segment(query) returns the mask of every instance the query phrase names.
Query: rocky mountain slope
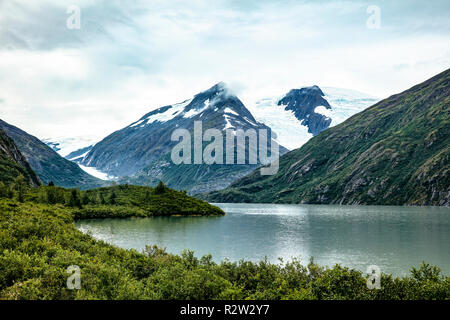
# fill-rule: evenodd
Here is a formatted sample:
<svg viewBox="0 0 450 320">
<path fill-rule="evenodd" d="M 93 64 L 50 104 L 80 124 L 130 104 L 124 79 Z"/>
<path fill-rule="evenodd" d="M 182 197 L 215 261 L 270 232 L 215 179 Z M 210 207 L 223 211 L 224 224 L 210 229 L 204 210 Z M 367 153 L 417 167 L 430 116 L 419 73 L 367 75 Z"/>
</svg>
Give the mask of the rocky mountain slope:
<svg viewBox="0 0 450 320">
<path fill-rule="evenodd" d="M 270 128 L 256 120 L 250 112 L 237 97 L 230 92 L 224 83 L 219 83 L 207 90 L 196 95 L 192 98 L 181 103 L 160 108 L 145 115 L 139 120 L 107 137 L 95 145 L 80 162 L 84 166 L 93 167 L 112 176 L 120 177 L 120 183 L 155 185 L 160 179 L 170 187 L 177 189 L 185 189 L 191 192 L 201 192 L 223 188 L 239 178 L 249 173 L 261 163 L 251 164 L 232 165 L 184 164 L 176 165 L 171 161 L 170 154 L 173 147 L 179 143 L 171 140 L 171 135 L 175 129 L 186 129 L 192 133 L 195 121 L 201 121 L 203 131 L 213 128 L 219 130 L 225 138 L 225 130 L 244 130 L 253 129 L 257 132 L 261 129 L 267 130 L 270 136 Z M 280 153 L 286 153 L 287 149 L 280 147 Z M 247 144 L 247 153 L 250 148 Z"/>
<path fill-rule="evenodd" d="M 3 184 L 8 185 L 14 182 L 17 177 L 22 174 L 31 186 L 39 186 L 41 182 L 37 175 L 33 171 L 28 163 L 25 158 L 19 150 L 12 139 L 7 136 L 4 131 L 0 129 L 0 180 Z"/>
<path fill-rule="evenodd" d="M 37 138 L 28 134 L 22 130 L 5 122 L 0 119 L 0 127 L 14 142 L 20 151 L 25 157 L 31 167 L 36 173 L 44 184 L 48 184 L 51 180 L 56 185 L 69 188 L 76 187 L 83 189 L 105 186 L 105 182 L 91 176 L 79 168 L 76 164 L 65 159 L 59 155 L 48 146 Z"/>
<path fill-rule="evenodd" d="M 217 202 L 253 202 L 339 204 L 419 205 L 439 205 L 448 206 L 450 202 L 450 95 L 450 69 L 402 93 L 394 95 L 355 115 L 346 121 L 319 134 L 299 149 L 290 152 L 280 158 L 280 169 L 276 175 L 263 177 L 257 171 L 234 183 L 228 189 L 204 195 L 207 200 Z"/>
</svg>

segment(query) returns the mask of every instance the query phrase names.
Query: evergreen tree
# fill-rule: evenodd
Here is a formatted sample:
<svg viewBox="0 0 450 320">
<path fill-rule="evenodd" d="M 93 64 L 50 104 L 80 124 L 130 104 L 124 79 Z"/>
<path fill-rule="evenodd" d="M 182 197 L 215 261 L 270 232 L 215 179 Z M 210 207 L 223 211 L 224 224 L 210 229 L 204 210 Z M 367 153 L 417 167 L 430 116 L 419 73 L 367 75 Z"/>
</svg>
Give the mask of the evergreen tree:
<svg viewBox="0 0 450 320">
<path fill-rule="evenodd" d="M 116 205 L 116 201 L 117 197 L 116 193 L 113 190 L 110 196 L 109 203 L 109 204 L 114 205 Z"/>
<path fill-rule="evenodd" d="M 103 206 L 106 202 L 102 193 L 99 192 L 97 195 L 97 204 L 102 204 Z"/>
<path fill-rule="evenodd" d="M 151 196 L 150 190 L 148 188 L 145 193 L 145 197 L 144 200 L 146 203 L 150 202 Z"/>
<path fill-rule="evenodd" d="M 39 188 L 38 197 L 38 201 L 41 203 L 47 204 L 49 203 L 48 200 L 47 193 L 45 189 L 43 188 Z"/>
<path fill-rule="evenodd" d="M 0 198 L 4 198 L 8 197 L 8 189 L 3 182 L 0 182 Z"/>
<path fill-rule="evenodd" d="M 14 184 L 17 192 L 17 200 L 20 202 L 24 202 L 25 200 L 25 195 L 28 188 L 28 185 L 26 181 L 24 176 L 21 173 L 15 180 Z"/>
<path fill-rule="evenodd" d="M 89 204 L 90 200 L 89 196 L 87 192 L 83 192 L 82 196 L 82 200 L 81 201 L 83 205 L 87 205 Z"/>
<path fill-rule="evenodd" d="M 68 205 L 71 207 L 75 207 L 82 208 L 81 202 L 80 198 L 78 194 L 78 190 L 76 189 L 72 189 L 70 194 L 69 201 Z"/>
<path fill-rule="evenodd" d="M 157 194 L 161 194 L 165 193 L 166 189 L 166 188 L 165 184 L 161 181 L 160 181 L 155 189 L 155 193 Z"/>
<path fill-rule="evenodd" d="M 56 192 L 57 192 L 55 188 L 46 188 L 47 199 L 47 203 L 50 204 L 56 204 L 57 202 L 57 197 Z"/>
<path fill-rule="evenodd" d="M 7 198 L 12 199 L 13 199 L 15 195 L 15 191 L 12 185 L 11 184 L 8 188 L 7 186 L 7 193 L 8 191 Z"/>
<path fill-rule="evenodd" d="M 50 181 L 48 184 L 48 186 L 52 187 L 55 186 L 53 181 Z"/>
</svg>

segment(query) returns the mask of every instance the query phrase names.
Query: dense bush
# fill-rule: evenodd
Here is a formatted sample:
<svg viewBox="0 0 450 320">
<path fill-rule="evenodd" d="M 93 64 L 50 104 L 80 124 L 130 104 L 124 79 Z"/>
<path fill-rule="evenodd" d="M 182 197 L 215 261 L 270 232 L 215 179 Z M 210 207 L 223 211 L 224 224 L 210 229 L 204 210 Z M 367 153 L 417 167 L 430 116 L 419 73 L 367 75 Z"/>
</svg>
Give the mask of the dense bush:
<svg viewBox="0 0 450 320">
<path fill-rule="evenodd" d="M 332 269 L 321 267 L 311 261 L 305 266 L 298 260 L 282 264 L 273 264 L 266 261 L 255 263 L 246 261 L 234 262 L 225 261 L 219 264 L 213 263 L 210 255 L 197 259 L 192 252 L 186 251 L 180 256 L 172 255 L 156 247 L 149 247 L 142 253 L 132 250 L 124 250 L 94 239 L 76 229 L 73 223 L 73 210 L 80 210 L 60 204 L 54 205 L 18 202 L 13 200 L 0 200 L 0 299 L 450 299 L 450 278 L 441 275 L 439 269 L 424 263 L 419 269 L 412 269 L 411 277 L 395 278 L 389 275 L 382 275 L 381 290 L 368 290 L 366 284 L 366 279 L 361 272 L 335 265 Z M 66 268 L 75 264 L 81 268 L 81 290 L 68 290 L 66 286 L 67 277 Z M 117 189 L 117 202 L 123 204 L 120 193 Z M 84 210 L 90 210 L 88 205 Z"/>
</svg>

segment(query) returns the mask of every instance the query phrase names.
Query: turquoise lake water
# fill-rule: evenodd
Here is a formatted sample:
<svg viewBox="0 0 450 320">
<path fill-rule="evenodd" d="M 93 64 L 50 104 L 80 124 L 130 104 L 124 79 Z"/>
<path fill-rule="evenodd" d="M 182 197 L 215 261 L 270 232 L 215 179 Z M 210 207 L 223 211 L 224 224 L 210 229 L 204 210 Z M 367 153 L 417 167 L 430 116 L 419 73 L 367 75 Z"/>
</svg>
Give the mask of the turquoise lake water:
<svg viewBox="0 0 450 320">
<path fill-rule="evenodd" d="M 407 275 L 411 266 L 419 266 L 423 260 L 440 267 L 446 275 L 450 275 L 450 208 L 426 207 L 358 206 L 308 205 L 247 204 L 217 204 L 228 214 L 223 217 L 162 217 L 118 219 L 87 220 L 76 222 L 76 227 L 82 231 L 91 233 L 94 237 L 126 249 L 133 248 L 141 251 L 148 245 L 156 244 L 172 253 L 179 254 L 185 249 L 193 250 L 198 257 L 211 253 L 215 262 L 227 258 L 232 261 L 244 260 L 259 261 L 266 257 L 273 262 L 277 262 L 279 257 L 287 260 L 298 256 L 306 265 L 311 255 L 318 264 L 331 266 L 337 263 L 364 271 L 371 265 L 378 265 L 382 272 L 397 275 Z"/>
</svg>

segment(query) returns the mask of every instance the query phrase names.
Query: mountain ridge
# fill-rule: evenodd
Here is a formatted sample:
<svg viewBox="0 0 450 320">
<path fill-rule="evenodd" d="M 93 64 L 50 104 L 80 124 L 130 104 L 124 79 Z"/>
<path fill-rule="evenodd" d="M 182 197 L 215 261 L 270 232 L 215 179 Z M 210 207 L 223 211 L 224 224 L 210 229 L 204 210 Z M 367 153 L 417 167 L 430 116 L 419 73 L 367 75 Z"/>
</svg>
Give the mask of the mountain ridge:
<svg viewBox="0 0 450 320">
<path fill-rule="evenodd" d="M 62 157 L 43 142 L 37 138 L 14 126 L 0 119 L 0 128 L 12 139 L 26 159 L 33 170 L 44 184 L 48 184 L 50 181 L 59 186 L 71 188 L 76 187 L 83 189 L 104 186 L 106 182 L 96 178 L 86 173 L 74 163 L 67 160 Z"/>
</svg>

